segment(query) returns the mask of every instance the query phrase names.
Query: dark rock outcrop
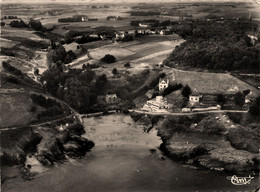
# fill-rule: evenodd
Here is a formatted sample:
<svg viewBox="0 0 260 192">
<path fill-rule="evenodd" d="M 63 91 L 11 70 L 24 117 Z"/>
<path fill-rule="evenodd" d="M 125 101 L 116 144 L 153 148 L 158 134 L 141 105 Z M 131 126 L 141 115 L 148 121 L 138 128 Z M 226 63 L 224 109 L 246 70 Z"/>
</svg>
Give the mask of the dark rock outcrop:
<svg viewBox="0 0 260 192">
<path fill-rule="evenodd" d="M 2 140 L 7 142 L 3 146 L 1 156 L 1 161 L 2 165 L 7 165 L 11 166 L 17 164 L 23 164 L 26 160 L 26 156 L 28 152 L 32 149 L 35 156 L 37 160 L 41 163 L 46 166 L 51 166 L 55 162 L 63 161 L 66 157 L 67 154 L 70 157 L 81 157 L 94 146 L 94 143 L 85 138 L 81 137 L 82 134 L 85 133 L 84 127 L 78 123 L 73 123 L 65 128 L 63 131 L 57 131 L 59 130 L 52 126 L 44 127 L 27 127 L 23 130 L 19 130 L 20 134 L 18 138 L 17 132 L 13 131 L 7 131 L 0 135 Z M 12 146 L 8 144 L 6 139 L 10 138 L 12 142 Z M 14 140 L 12 137 L 17 138 Z"/>
</svg>

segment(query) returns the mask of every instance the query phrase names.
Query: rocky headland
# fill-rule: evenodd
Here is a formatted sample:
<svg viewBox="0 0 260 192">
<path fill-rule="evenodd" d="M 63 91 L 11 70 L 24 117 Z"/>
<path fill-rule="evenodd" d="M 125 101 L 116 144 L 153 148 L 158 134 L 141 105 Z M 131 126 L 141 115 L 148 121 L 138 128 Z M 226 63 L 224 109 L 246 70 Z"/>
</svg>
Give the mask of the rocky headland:
<svg viewBox="0 0 260 192">
<path fill-rule="evenodd" d="M 224 171 L 239 173 L 246 172 L 259 171 L 259 163 L 260 161 L 258 151 L 260 147 L 260 128 L 258 123 L 249 118 L 247 113 L 244 118 L 239 114 L 227 114 L 223 113 L 209 114 L 196 114 L 190 115 L 170 116 L 162 117 L 164 116 L 148 115 L 135 113 L 131 113 L 131 116 L 136 123 L 142 126 L 145 131 L 150 130 L 152 127 L 158 130 L 158 134 L 162 139 L 163 143 L 160 147 L 164 154 L 176 161 L 182 162 L 186 164 L 198 167 L 202 167 L 213 170 Z"/>
<path fill-rule="evenodd" d="M 3 131 L 1 134 L 1 166 L 8 166 L 19 165 L 23 178 L 27 179 L 31 179 L 33 175 L 30 171 L 31 165 L 29 164 L 25 164 L 27 156 L 32 157 L 32 156 L 43 165 L 49 167 L 58 162 L 62 163 L 67 157 L 74 158 L 79 158 L 85 155 L 88 150 L 89 152 L 94 145 L 93 142 L 81 136 L 85 133 L 84 127 L 77 121 L 72 118 L 67 118 L 54 123 L 45 124 L 40 126 L 31 126 L 19 128 L 19 129 Z"/>
</svg>

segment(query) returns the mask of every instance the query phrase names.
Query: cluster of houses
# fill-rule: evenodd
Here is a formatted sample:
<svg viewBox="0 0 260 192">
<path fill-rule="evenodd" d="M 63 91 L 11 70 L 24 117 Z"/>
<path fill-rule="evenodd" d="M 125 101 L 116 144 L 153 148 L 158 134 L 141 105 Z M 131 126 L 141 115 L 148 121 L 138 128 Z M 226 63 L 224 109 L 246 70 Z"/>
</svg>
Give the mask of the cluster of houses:
<svg viewBox="0 0 260 192">
<path fill-rule="evenodd" d="M 157 112 L 166 112 L 171 109 L 173 105 L 169 103 L 168 104 L 167 98 L 166 98 L 162 96 L 156 96 L 156 98 L 149 100 L 148 100 L 146 104 L 145 103 L 142 109 L 146 111 Z M 160 78 L 159 81 L 159 92 L 162 93 L 167 87 L 168 89 L 169 83 L 169 79 L 167 78 Z"/>
<path fill-rule="evenodd" d="M 180 110 L 183 112 L 193 112 L 198 111 L 196 112 L 202 111 L 217 110 L 221 110 L 221 106 L 216 104 L 218 103 L 210 102 L 207 104 L 202 103 L 202 101 L 203 95 L 201 94 L 195 89 L 189 96 L 189 101 L 188 105 Z M 157 96 L 153 99 L 147 101 L 144 105 L 142 109 L 142 110 L 154 112 L 168 112 L 172 110 L 173 106 L 173 105 L 168 102 L 166 97 L 164 97 L 160 95 L 161 96 Z M 159 93 L 161 94 L 167 87 L 168 89 L 169 83 L 170 83 L 168 78 L 160 78 L 159 81 Z"/>
<path fill-rule="evenodd" d="M 160 27 L 155 28 L 157 27 L 155 27 L 151 28 L 151 24 L 149 23 L 139 23 L 139 27 L 141 28 L 136 29 L 136 34 L 144 34 L 142 35 L 152 34 L 169 35 L 173 33 L 172 31 L 172 27 L 170 26 L 165 26 L 167 27 L 163 29 Z"/>
</svg>

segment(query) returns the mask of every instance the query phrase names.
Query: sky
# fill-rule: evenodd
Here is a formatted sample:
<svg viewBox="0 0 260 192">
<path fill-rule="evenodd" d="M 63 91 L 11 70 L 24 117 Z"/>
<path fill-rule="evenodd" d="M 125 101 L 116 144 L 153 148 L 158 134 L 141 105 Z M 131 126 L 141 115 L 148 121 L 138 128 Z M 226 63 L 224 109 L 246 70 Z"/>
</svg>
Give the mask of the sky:
<svg viewBox="0 0 260 192">
<path fill-rule="evenodd" d="M 147 3 L 154 3 L 159 2 L 157 3 L 172 2 L 211 2 L 215 1 L 214 2 L 252 2 L 257 1 L 259 2 L 260 0 L 0 0 L 1 3 L 64 3 L 62 2 L 71 3 L 116 3 L 138 3 L 142 2 Z"/>
</svg>

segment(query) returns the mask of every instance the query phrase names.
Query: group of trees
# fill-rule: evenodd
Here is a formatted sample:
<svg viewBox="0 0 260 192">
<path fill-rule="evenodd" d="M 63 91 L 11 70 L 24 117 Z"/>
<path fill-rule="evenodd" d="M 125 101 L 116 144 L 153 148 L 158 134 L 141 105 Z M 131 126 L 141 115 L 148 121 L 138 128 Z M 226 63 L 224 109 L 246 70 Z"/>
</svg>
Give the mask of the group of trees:
<svg viewBox="0 0 260 192">
<path fill-rule="evenodd" d="M 171 84 L 163 91 L 162 96 L 164 97 L 169 94 L 173 92 L 182 88 L 182 84 L 176 84 L 178 83 L 174 84 Z"/>
<path fill-rule="evenodd" d="M 13 16 L 9 15 L 10 16 L 5 16 L 1 18 L 3 19 L 17 19 L 17 16 Z"/>
<path fill-rule="evenodd" d="M 39 20 L 35 20 L 31 18 L 29 22 L 27 23 L 29 24 L 26 23 L 22 20 L 17 20 L 11 21 L 9 25 L 12 27 L 17 28 L 29 28 L 33 29 L 37 31 L 44 31 L 47 29 L 43 27 L 41 22 Z"/>
<path fill-rule="evenodd" d="M 83 18 L 87 18 L 87 16 L 86 15 L 73 15 L 75 16 L 64 18 L 60 18 L 59 17 L 58 22 L 81 22 L 82 20 L 82 16 Z"/>
<path fill-rule="evenodd" d="M 101 40 L 100 36 L 96 37 L 92 37 L 88 35 L 82 35 L 84 36 L 80 36 L 82 37 L 75 40 L 75 42 L 79 44 L 82 44 L 91 42 Z"/>
<path fill-rule="evenodd" d="M 105 87 L 108 81 L 107 80 L 106 75 L 97 76 L 92 70 L 86 69 L 88 70 L 78 69 L 70 69 L 66 74 L 58 68 L 53 68 L 44 72 L 41 81 L 44 82 L 45 88 L 53 95 L 65 101 L 74 108 L 78 110 L 79 112 L 84 113 L 90 112 L 93 110 L 93 106 L 97 103 L 97 96 L 105 93 Z"/>
<path fill-rule="evenodd" d="M 55 49 L 50 50 L 47 55 L 47 59 L 48 61 L 49 67 L 53 66 L 57 66 L 55 65 L 53 65 L 53 63 L 61 66 L 62 63 L 67 64 L 71 62 L 72 61 L 77 58 L 75 53 L 74 52 L 70 50 L 71 51 L 66 52 L 65 48 L 62 46 L 56 46 L 56 45 L 52 47 Z"/>
<path fill-rule="evenodd" d="M 26 28 L 29 26 L 22 20 L 18 21 L 20 20 L 13 20 L 15 21 L 11 21 L 9 25 L 14 28 Z"/>
<path fill-rule="evenodd" d="M 247 34 L 249 32 L 253 33 L 257 31 L 257 25 L 252 21 L 226 21 L 223 23 L 219 23 L 215 21 L 209 22 L 205 21 L 195 22 L 185 22 L 180 24 L 176 23 L 173 27 L 173 31 L 177 33 L 187 40 L 176 48 L 164 62 L 165 65 L 173 66 L 177 63 L 183 65 L 207 69 L 216 70 L 235 71 L 256 72 L 260 72 L 260 43 L 258 42 L 252 44 Z"/>
</svg>

